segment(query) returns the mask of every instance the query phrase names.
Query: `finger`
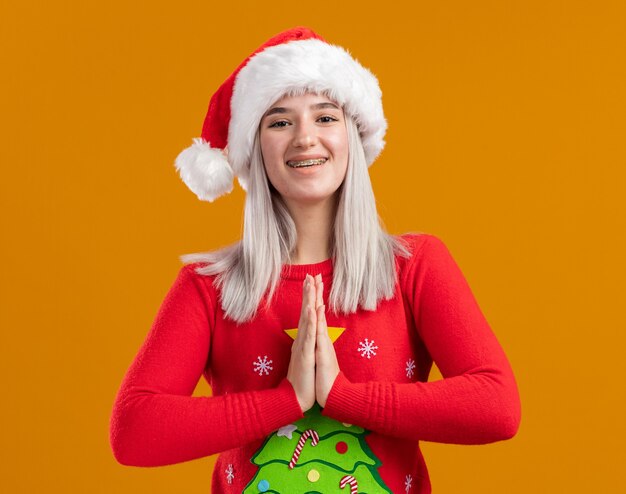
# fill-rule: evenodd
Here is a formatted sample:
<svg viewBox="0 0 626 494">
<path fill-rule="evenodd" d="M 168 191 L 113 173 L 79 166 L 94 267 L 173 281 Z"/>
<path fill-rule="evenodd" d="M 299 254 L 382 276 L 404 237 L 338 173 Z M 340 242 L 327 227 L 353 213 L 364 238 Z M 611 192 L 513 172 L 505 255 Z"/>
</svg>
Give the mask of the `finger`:
<svg viewBox="0 0 626 494">
<path fill-rule="evenodd" d="M 308 329 L 309 331 L 308 336 L 315 339 L 316 329 L 317 324 L 316 303 L 316 279 L 312 276 L 309 275 L 309 289 L 308 296 L 309 324 Z"/>
<path fill-rule="evenodd" d="M 307 319 L 307 308 L 310 304 L 309 303 L 310 291 L 311 283 L 310 285 L 309 275 L 307 274 L 303 283 L 302 299 L 301 314 L 300 316 L 299 327 L 304 327 Z"/>
<path fill-rule="evenodd" d="M 298 330 L 292 346 L 292 349 L 302 352 L 304 351 L 303 345 L 306 338 L 307 331 L 307 327 L 310 323 L 310 316 L 308 312 L 309 305 L 308 304 L 308 292 L 312 289 L 310 281 L 308 274 L 303 283 L 303 291 L 301 312 L 298 324 Z"/>
<path fill-rule="evenodd" d="M 316 334 L 319 341 L 322 342 L 324 339 L 324 337 L 328 337 L 328 333 L 327 324 L 325 316 L 325 305 L 323 304 L 318 307 L 316 317 L 317 315 L 316 328 Z"/>
<path fill-rule="evenodd" d="M 305 324 L 304 330 L 304 334 L 303 351 L 305 355 L 310 354 L 314 354 L 315 350 L 316 342 L 316 321 L 317 319 L 314 311 L 311 307 L 307 307 L 307 320 Z"/>
<path fill-rule="evenodd" d="M 311 289 L 308 295 L 309 295 L 308 301 L 309 305 L 313 310 L 315 313 L 316 303 L 315 305 L 316 295 L 316 279 L 311 276 L 310 277 L 310 283 Z"/>
<path fill-rule="evenodd" d="M 316 308 L 323 304 L 323 282 L 320 274 L 319 273 L 316 277 L 316 302 L 315 306 Z"/>
</svg>

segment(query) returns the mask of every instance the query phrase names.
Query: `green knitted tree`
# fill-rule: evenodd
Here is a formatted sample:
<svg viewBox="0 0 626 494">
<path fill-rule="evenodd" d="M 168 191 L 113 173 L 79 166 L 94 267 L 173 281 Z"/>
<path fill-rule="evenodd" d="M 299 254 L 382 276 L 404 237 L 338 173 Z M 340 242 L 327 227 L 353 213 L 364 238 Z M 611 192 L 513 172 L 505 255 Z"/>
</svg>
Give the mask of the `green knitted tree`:
<svg viewBox="0 0 626 494">
<path fill-rule="evenodd" d="M 291 494 L 305 494 L 343 492 L 366 494 L 391 493 L 380 477 L 377 470 L 381 464 L 369 448 L 364 438 L 369 432 L 360 427 L 341 423 L 321 415 L 320 407 L 316 404 L 313 408 L 305 413 L 305 417 L 296 423 L 282 428 L 267 439 L 251 460 L 259 468 L 256 474 L 243 491 L 244 494 L 260 493 Z"/>
</svg>

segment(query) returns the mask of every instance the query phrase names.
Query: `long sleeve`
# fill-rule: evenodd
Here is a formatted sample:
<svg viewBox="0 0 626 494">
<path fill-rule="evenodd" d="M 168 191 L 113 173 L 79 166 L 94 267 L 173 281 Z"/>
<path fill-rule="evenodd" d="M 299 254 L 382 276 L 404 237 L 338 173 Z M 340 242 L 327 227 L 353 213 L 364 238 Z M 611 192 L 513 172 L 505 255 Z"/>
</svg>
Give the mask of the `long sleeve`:
<svg viewBox="0 0 626 494">
<path fill-rule="evenodd" d="M 340 421 L 353 423 L 383 434 L 407 439 L 462 444 L 481 444 L 510 438 L 518 431 L 521 413 L 519 394 L 513 373 L 505 354 L 482 313 L 463 275 L 444 244 L 436 237 L 428 235 L 400 281 L 404 295 L 412 310 L 416 328 L 430 355 L 439 368 L 444 379 L 433 382 L 400 383 L 386 382 L 351 383 L 342 371 L 333 385 L 323 414 Z"/>
<path fill-rule="evenodd" d="M 164 300 L 145 340 L 124 378 L 114 403 L 110 424 L 110 441 L 116 459 L 122 464 L 140 466 L 156 466 L 177 463 L 218 453 L 263 438 L 283 425 L 303 417 L 291 384 L 285 378 L 273 389 L 228 394 L 212 397 L 195 397 L 191 396 L 207 364 L 211 343 L 211 332 L 214 324 L 216 299 L 212 286 L 204 281 L 194 271 L 191 264 L 182 268 Z"/>
</svg>

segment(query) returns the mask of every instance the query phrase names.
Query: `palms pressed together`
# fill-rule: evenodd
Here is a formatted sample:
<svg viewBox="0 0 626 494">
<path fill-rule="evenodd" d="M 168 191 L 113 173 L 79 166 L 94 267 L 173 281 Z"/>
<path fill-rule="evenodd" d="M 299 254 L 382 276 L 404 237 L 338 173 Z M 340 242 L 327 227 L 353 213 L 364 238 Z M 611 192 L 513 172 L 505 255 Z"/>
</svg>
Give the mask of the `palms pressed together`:
<svg viewBox="0 0 626 494">
<path fill-rule="evenodd" d="M 321 407 L 325 406 L 328 396 L 339 371 L 339 366 L 333 344 L 329 336 L 325 315 L 325 306 L 323 302 L 323 282 L 320 275 L 313 277 L 307 274 L 303 286 L 302 308 L 298 328 L 298 333 L 293 344 L 287 378 L 291 383 L 295 391 L 299 404 L 304 412 L 310 409 L 316 401 Z"/>
</svg>

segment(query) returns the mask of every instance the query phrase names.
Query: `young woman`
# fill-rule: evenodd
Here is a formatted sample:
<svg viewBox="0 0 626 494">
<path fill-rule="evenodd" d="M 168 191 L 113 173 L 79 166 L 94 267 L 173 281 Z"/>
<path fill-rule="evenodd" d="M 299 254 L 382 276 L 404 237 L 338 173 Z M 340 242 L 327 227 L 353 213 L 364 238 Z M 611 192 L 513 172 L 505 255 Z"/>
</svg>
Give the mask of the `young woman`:
<svg viewBox="0 0 626 494">
<path fill-rule="evenodd" d="M 188 255 L 124 381 L 115 402 L 111 422 L 111 442 L 116 459 L 124 465 L 151 466 L 171 464 L 219 453 L 212 481 L 212 493 L 297 493 L 301 492 L 428 493 L 431 488 L 419 440 L 475 445 L 511 438 L 517 431 L 520 418 L 519 396 L 511 368 L 461 272 L 442 241 L 430 234 L 388 235 L 380 225 L 367 169 L 383 149 L 386 126 L 377 79 L 341 48 L 329 44 L 307 28 L 295 28 L 273 37 L 245 60 L 212 97 L 201 136 L 175 161 L 183 179 L 199 198 L 211 201 L 231 190 L 234 175 L 247 192 L 242 241 L 219 251 Z M 213 389 L 213 397 L 191 397 L 198 381 L 203 374 Z M 445 379 L 427 383 L 433 361 Z"/>
</svg>

